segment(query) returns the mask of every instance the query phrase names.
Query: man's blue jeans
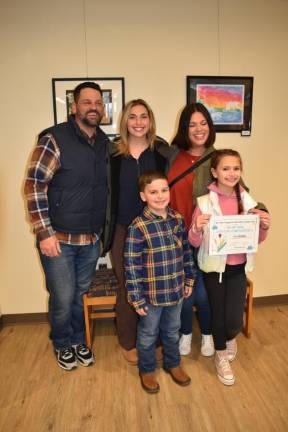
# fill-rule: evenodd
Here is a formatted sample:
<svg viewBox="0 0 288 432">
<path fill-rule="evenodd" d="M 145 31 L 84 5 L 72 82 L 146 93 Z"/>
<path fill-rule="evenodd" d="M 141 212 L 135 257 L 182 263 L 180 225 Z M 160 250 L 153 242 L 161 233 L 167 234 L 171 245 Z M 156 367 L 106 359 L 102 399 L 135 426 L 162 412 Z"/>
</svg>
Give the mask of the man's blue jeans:
<svg viewBox="0 0 288 432">
<path fill-rule="evenodd" d="M 163 346 L 163 365 L 164 369 L 168 369 L 176 367 L 180 364 L 179 341 L 180 315 L 181 314 L 182 300 L 177 305 L 165 306 L 155 306 L 151 304 L 148 304 L 148 311 L 146 316 L 140 316 L 137 332 L 137 342 L 136 346 L 138 353 L 138 367 L 140 372 L 146 373 L 155 371 L 157 364 L 155 350 L 157 340 L 159 335 Z"/>
<path fill-rule="evenodd" d="M 38 249 L 46 280 L 46 286 L 49 293 L 49 317 L 51 328 L 50 339 L 51 337 L 55 349 L 66 348 L 71 347 L 71 345 L 85 343 L 85 325 L 82 295 L 88 290 L 93 277 L 99 255 L 99 240 L 96 243 L 82 246 L 63 244 L 61 242 L 61 254 L 57 257 L 49 257 L 42 255 L 39 249 Z"/>
<path fill-rule="evenodd" d="M 181 325 L 180 332 L 186 335 L 192 333 L 192 306 L 195 305 L 197 309 L 197 316 L 199 323 L 200 329 L 202 334 L 206 335 L 212 333 L 211 324 L 211 317 L 210 306 L 203 278 L 203 273 L 201 270 L 197 270 L 197 277 L 193 289 L 192 295 L 183 301 L 181 316 Z"/>
</svg>

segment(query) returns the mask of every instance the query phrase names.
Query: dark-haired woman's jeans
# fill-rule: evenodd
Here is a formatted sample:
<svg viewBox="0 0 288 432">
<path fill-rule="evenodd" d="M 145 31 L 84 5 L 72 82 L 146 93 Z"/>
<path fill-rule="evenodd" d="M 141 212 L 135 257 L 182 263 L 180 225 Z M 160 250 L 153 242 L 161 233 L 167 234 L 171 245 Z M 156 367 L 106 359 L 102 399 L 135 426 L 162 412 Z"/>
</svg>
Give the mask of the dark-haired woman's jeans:
<svg viewBox="0 0 288 432">
<path fill-rule="evenodd" d="M 199 323 L 200 329 L 202 334 L 207 335 L 212 333 L 211 324 L 211 317 L 209 301 L 205 287 L 203 277 L 203 272 L 200 270 L 198 270 L 197 278 L 194 285 L 192 295 L 183 301 L 182 309 L 181 314 L 181 324 L 180 333 L 187 335 L 192 333 L 192 306 L 196 306 L 197 311 L 196 313 Z"/>
</svg>

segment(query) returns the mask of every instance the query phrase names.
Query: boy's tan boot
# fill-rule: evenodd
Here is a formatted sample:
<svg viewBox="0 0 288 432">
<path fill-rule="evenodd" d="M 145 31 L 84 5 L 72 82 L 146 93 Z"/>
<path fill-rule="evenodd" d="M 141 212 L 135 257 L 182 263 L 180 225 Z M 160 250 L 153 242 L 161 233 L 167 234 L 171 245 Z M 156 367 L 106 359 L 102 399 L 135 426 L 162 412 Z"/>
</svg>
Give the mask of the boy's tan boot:
<svg viewBox="0 0 288 432">
<path fill-rule="evenodd" d="M 156 375 L 155 372 L 143 373 L 140 372 L 139 375 L 140 375 L 141 383 L 142 386 L 145 391 L 151 394 L 159 392 L 160 388 L 159 384 L 156 379 Z"/>
<path fill-rule="evenodd" d="M 177 385 L 185 386 L 189 385 L 191 383 L 191 379 L 184 371 L 180 366 L 178 366 L 173 368 L 167 369 L 165 369 L 166 372 L 170 374 L 175 383 L 179 384 Z"/>
</svg>

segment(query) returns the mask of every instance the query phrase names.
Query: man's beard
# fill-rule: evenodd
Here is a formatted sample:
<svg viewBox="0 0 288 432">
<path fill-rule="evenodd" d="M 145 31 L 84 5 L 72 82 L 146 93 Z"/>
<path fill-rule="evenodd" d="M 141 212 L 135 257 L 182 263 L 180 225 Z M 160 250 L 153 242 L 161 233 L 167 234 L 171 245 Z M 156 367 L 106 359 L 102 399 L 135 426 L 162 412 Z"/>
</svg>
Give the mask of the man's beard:
<svg viewBox="0 0 288 432">
<path fill-rule="evenodd" d="M 95 127 L 99 125 L 101 121 L 102 117 L 98 111 L 94 110 L 91 110 L 88 112 L 83 116 L 81 116 L 80 120 L 81 120 L 83 124 L 89 127 Z M 88 114 L 91 114 L 89 113 L 94 113 L 98 116 L 91 120 L 89 117 L 88 119 Z"/>
</svg>

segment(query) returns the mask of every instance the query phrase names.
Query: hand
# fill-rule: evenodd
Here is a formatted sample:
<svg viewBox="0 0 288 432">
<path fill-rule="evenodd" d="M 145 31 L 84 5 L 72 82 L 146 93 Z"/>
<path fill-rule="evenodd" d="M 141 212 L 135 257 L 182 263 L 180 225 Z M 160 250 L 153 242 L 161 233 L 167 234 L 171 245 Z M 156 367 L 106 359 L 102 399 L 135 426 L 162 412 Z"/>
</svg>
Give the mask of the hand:
<svg viewBox="0 0 288 432">
<path fill-rule="evenodd" d="M 194 225 L 196 230 L 196 232 L 200 232 L 208 223 L 211 217 L 211 215 L 207 214 L 202 214 L 198 216 Z"/>
<path fill-rule="evenodd" d="M 249 213 L 258 214 L 260 218 L 260 228 L 264 229 L 265 230 L 269 229 L 271 223 L 271 219 L 270 214 L 262 210 L 256 209 L 251 209 L 249 212 Z"/>
<path fill-rule="evenodd" d="M 46 256 L 51 257 L 55 257 L 60 255 L 61 251 L 60 243 L 55 235 L 52 236 L 47 238 L 48 239 L 41 240 L 39 244 L 41 253 Z"/>
<path fill-rule="evenodd" d="M 184 298 L 188 298 L 192 293 L 193 289 L 194 288 L 187 286 L 184 287 L 184 290 L 183 294 Z"/>
<path fill-rule="evenodd" d="M 148 308 L 146 305 L 144 308 L 140 308 L 136 310 L 137 314 L 139 314 L 141 316 L 146 316 L 147 314 Z"/>
</svg>

